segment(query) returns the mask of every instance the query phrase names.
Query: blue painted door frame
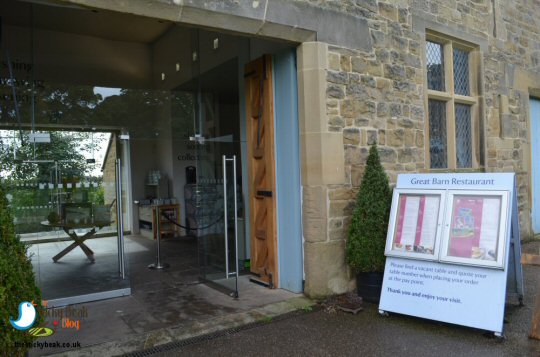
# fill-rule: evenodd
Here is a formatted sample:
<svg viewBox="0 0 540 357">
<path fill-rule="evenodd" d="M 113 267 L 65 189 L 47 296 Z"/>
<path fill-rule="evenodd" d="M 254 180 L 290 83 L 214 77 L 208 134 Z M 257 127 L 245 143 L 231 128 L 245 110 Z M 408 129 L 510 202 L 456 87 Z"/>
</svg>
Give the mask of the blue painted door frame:
<svg viewBox="0 0 540 357">
<path fill-rule="evenodd" d="M 532 195 L 532 206 L 531 215 L 533 232 L 536 234 L 540 233 L 540 99 L 530 98 L 530 127 L 531 131 L 530 135 L 531 143 L 531 173 Z"/>
<path fill-rule="evenodd" d="M 301 209 L 301 194 L 298 109 L 296 62 L 296 54 L 294 48 L 273 56 L 275 132 L 277 212 L 278 246 L 278 263 L 280 287 L 298 293 L 303 292 L 303 267 L 302 244 Z"/>
</svg>

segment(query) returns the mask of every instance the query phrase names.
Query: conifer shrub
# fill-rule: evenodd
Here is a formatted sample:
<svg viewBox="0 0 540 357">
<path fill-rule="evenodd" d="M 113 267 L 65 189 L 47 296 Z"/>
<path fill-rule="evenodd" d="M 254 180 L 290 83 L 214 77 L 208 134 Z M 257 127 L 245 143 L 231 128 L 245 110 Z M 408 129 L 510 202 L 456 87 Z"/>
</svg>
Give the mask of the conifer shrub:
<svg viewBox="0 0 540 357">
<path fill-rule="evenodd" d="M 373 144 L 370 149 L 365 170 L 358 193 L 347 240 L 346 251 L 347 262 L 355 273 L 366 272 L 380 272 L 384 271 L 385 258 L 384 253 L 392 196 L 392 192 L 389 186 L 388 178 L 380 162 L 377 146 Z"/>
<path fill-rule="evenodd" d="M 25 301 L 37 303 L 36 310 L 38 314 L 37 318 L 33 326 L 37 327 L 44 319 L 40 316 L 41 306 L 41 293 L 36 284 L 32 265 L 27 255 L 27 247 L 16 234 L 12 215 L 10 211 L 5 192 L 0 182 L 0 351 L 7 356 L 24 356 L 28 348 L 15 346 L 22 346 L 33 341 L 34 337 L 26 331 L 20 331 L 11 326 L 10 318 L 17 319 L 19 313 L 18 309 L 19 303 Z"/>
</svg>

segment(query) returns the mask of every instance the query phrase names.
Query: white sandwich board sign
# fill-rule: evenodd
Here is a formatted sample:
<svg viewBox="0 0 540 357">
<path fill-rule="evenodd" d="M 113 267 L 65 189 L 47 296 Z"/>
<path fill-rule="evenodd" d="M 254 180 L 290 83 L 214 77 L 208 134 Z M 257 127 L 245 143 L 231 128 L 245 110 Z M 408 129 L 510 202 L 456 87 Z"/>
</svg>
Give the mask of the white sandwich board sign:
<svg viewBox="0 0 540 357">
<path fill-rule="evenodd" d="M 515 174 L 509 173 L 472 174 L 399 174 L 393 198 L 385 253 L 387 257 L 379 308 L 380 312 L 394 312 L 492 331 L 498 336 L 502 335 L 507 286 L 507 280 L 511 282 L 509 286 L 522 302 L 523 283 L 520 259 L 520 244 L 515 183 Z"/>
</svg>

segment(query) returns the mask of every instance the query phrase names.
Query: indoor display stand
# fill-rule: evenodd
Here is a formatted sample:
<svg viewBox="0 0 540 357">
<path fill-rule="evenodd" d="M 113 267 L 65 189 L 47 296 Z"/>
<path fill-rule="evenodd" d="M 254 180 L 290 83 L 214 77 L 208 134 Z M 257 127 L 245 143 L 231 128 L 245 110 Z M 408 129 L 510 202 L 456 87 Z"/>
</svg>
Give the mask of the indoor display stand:
<svg viewBox="0 0 540 357">
<path fill-rule="evenodd" d="M 184 188 L 186 224 L 190 234 L 198 237 L 209 234 L 223 232 L 224 222 L 219 219 L 223 217 L 223 189 L 222 184 L 206 183 L 194 184 L 186 184 Z"/>
</svg>

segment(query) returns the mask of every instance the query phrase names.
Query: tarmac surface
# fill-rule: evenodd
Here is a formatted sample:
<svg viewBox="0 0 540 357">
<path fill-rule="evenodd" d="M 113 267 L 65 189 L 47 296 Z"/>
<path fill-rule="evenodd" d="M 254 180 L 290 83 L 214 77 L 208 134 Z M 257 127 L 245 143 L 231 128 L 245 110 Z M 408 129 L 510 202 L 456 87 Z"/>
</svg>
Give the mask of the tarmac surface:
<svg viewBox="0 0 540 357">
<path fill-rule="evenodd" d="M 269 321 L 263 325 L 177 348 L 171 349 L 165 352 L 144 355 L 159 356 L 257 356 L 376 356 L 540 356 L 540 341 L 528 338 L 535 301 L 535 297 L 540 281 L 540 267 L 524 265 L 525 293 L 524 306 L 520 308 L 516 300 L 506 305 L 504 339 L 495 338 L 492 333 L 475 329 L 396 314 L 380 316 L 376 305 L 364 303 L 364 310 L 355 315 L 326 309 L 305 310 L 284 319 Z"/>
</svg>

